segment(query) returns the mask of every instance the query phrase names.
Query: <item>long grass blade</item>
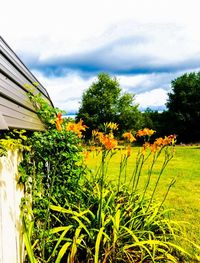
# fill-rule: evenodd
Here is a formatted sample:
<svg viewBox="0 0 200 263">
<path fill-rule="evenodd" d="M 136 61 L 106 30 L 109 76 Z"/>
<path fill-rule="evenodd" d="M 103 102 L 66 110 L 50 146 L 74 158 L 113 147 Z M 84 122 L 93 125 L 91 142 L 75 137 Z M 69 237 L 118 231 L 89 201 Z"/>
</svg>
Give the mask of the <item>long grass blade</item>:
<svg viewBox="0 0 200 263">
<path fill-rule="evenodd" d="M 62 231 L 67 231 L 73 227 L 73 225 L 71 225 L 67 226 L 57 227 L 50 230 L 50 234 L 54 234 Z"/>
<path fill-rule="evenodd" d="M 80 225 L 76 230 L 75 233 L 74 238 L 73 236 L 73 241 L 71 249 L 71 255 L 70 253 L 69 261 L 70 263 L 74 263 L 75 256 L 77 251 L 77 244 L 80 244 L 81 240 L 83 236 L 83 235 L 79 238 L 78 238 L 81 232 L 82 228 Z"/>
<path fill-rule="evenodd" d="M 31 234 L 31 228 L 29 231 L 27 228 L 24 216 L 23 215 L 22 220 L 23 231 L 24 241 L 28 257 L 30 261 L 30 263 L 37 263 L 37 262 L 34 256 L 33 250 L 31 244 L 30 238 Z"/>
<path fill-rule="evenodd" d="M 50 233 L 50 234 L 54 234 L 59 232 L 62 231 L 64 232 L 60 235 L 60 236 L 55 246 L 54 247 L 53 251 L 47 261 L 48 263 L 49 261 L 55 254 L 58 247 L 63 240 L 68 231 L 72 228 L 72 225 L 69 226 L 65 227 L 57 227 L 51 230 Z"/>
<path fill-rule="evenodd" d="M 72 242 L 66 242 L 62 247 L 59 252 L 57 257 L 55 263 L 60 263 L 61 260 L 69 247 L 70 247 L 71 243 Z"/>
<path fill-rule="evenodd" d="M 86 225 L 84 225 L 80 219 L 78 217 L 74 216 L 72 218 L 78 222 L 80 227 L 84 229 L 88 235 L 89 237 L 90 235 L 90 233 L 87 228 Z"/>
<path fill-rule="evenodd" d="M 95 252 L 94 263 L 98 263 L 99 255 L 100 245 L 103 233 L 104 227 L 101 227 L 97 236 L 96 242 L 95 245 Z"/>
</svg>

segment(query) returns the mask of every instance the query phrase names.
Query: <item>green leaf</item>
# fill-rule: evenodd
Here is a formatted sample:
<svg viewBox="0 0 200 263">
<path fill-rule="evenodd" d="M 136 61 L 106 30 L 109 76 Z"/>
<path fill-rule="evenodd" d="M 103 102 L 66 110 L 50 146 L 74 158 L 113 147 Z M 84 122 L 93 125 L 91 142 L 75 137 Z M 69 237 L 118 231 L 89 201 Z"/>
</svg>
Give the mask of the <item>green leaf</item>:
<svg viewBox="0 0 200 263">
<path fill-rule="evenodd" d="M 99 255 L 100 243 L 102 238 L 104 227 L 101 227 L 98 233 L 95 245 L 95 252 L 94 263 L 98 263 Z"/>
<path fill-rule="evenodd" d="M 62 247 L 59 252 L 57 257 L 55 263 L 60 263 L 61 260 L 69 247 L 70 247 L 71 243 L 72 242 L 66 242 Z"/>
<path fill-rule="evenodd" d="M 57 227 L 50 230 L 50 234 L 54 234 L 59 232 L 62 231 L 67 231 L 73 227 L 73 225 L 68 225 L 70 226 Z"/>
<path fill-rule="evenodd" d="M 27 252 L 28 257 L 30 261 L 30 263 L 37 263 L 37 261 L 34 256 L 33 250 L 31 244 L 30 237 L 29 237 L 31 234 L 32 233 L 28 230 L 27 229 L 25 219 L 23 215 L 22 219 L 23 233 L 24 241 Z"/>
<path fill-rule="evenodd" d="M 82 237 L 78 238 L 81 232 L 82 228 L 81 226 L 80 226 L 76 229 L 75 234 L 73 238 L 73 242 L 72 244 L 70 258 L 69 256 L 70 263 L 73 263 L 74 261 L 77 250 L 77 244 L 80 244 L 81 241 L 84 236 L 85 235 L 81 235 L 81 236 Z"/>
<path fill-rule="evenodd" d="M 64 239 L 65 236 L 68 231 L 72 226 L 67 226 L 69 227 L 64 227 L 65 229 L 61 235 L 60 236 L 55 246 L 54 247 L 53 251 L 48 260 L 48 263 L 49 261 L 51 258 L 51 257 L 55 255 L 57 249 L 60 244 Z M 51 232 L 58 233 L 59 231 L 63 231 L 59 229 L 64 228 L 62 227 L 56 227 L 58 228 L 54 228 L 55 232 L 53 231 Z"/>
</svg>

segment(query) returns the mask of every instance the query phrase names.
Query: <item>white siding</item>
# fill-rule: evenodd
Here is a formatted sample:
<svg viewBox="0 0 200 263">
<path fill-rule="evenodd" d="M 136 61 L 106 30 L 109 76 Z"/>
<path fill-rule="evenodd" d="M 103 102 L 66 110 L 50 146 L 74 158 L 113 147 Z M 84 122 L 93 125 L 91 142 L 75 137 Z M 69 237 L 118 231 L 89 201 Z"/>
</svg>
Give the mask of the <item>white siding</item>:
<svg viewBox="0 0 200 263">
<path fill-rule="evenodd" d="M 0 157 L 0 263 L 23 263 L 23 247 L 21 227 L 20 212 L 20 203 L 23 196 L 23 187 L 17 184 L 18 178 L 18 165 L 21 160 L 21 154 L 17 151 L 8 151 L 8 157 Z"/>
<path fill-rule="evenodd" d="M 35 109 L 32 102 L 29 98 L 27 93 L 30 92 L 35 95 L 39 93 L 46 101 L 49 105 L 53 105 L 48 94 L 46 90 L 37 80 L 2 38 L 0 36 L 0 100 L 0 109 L 1 119 L 4 119 L 3 123 L 7 123 L 6 129 L 10 128 L 14 128 L 34 130 L 44 130 L 45 128 L 43 123 L 38 117 Z M 0 130 L 4 130 L 5 126 L 0 121 Z M 15 115 L 12 110 L 11 112 L 10 107 L 15 111 L 17 106 L 17 111 Z"/>
</svg>

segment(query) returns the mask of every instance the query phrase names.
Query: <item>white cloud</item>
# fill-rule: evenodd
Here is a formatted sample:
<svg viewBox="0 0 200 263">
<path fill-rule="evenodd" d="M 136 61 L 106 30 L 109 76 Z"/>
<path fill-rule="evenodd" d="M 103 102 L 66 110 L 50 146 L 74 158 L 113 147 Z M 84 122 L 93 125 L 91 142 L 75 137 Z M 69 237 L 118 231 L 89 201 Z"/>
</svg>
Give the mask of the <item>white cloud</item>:
<svg viewBox="0 0 200 263">
<path fill-rule="evenodd" d="M 165 90 L 169 90 L 170 86 L 171 80 L 175 79 L 179 74 L 180 76 L 180 72 L 178 73 L 159 73 L 143 74 L 139 74 L 131 76 L 127 75 L 129 76 L 122 75 L 118 77 L 119 82 L 121 86 L 125 91 L 129 92 L 133 92 L 134 94 L 138 94 L 138 95 L 147 91 L 152 91 L 150 90 L 161 88 Z"/>
<path fill-rule="evenodd" d="M 167 92 L 166 90 L 162 89 L 158 88 L 160 89 L 155 89 L 148 92 L 145 92 L 141 94 L 137 95 L 136 95 L 135 99 L 136 103 L 138 103 L 139 104 L 141 108 L 151 107 L 152 106 L 157 107 L 165 105 L 166 102 L 168 97 Z"/>
<path fill-rule="evenodd" d="M 147 107 L 151 107 L 154 109 L 164 106 L 166 103 L 168 96 L 167 94 L 171 91 L 171 81 L 184 74 L 184 71 L 180 71 L 175 73 L 149 74 L 141 74 L 132 76 L 118 75 L 117 79 L 123 92 L 129 92 L 135 94 L 135 103 L 139 104 L 139 108 L 143 109 Z M 40 72 L 34 70 L 34 74 L 47 90 L 55 106 L 69 113 L 73 113 L 77 111 L 80 105 L 81 99 L 83 92 L 89 88 L 93 82 L 97 81 L 97 77 L 84 78 L 76 72 L 69 73 L 64 76 L 60 77 L 47 77 Z"/>
<path fill-rule="evenodd" d="M 200 41 L 200 37 L 198 33 L 199 17 L 199 11 L 200 4 L 198 0 L 183 1 L 179 0 L 170 0 L 166 1 L 154 0 L 149 1 L 147 0 L 127 0 L 121 1 L 111 0 L 107 1 L 91 0 L 87 0 L 83 1 L 77 0 L 70 1 L 62 0 L 57 1 L 53 0 L 49 1 L 45 0 L 41 1 L 37 0 L 31 1 L 22 0 L 18 1 L 9 0 L 1 2 L 1 10 L 3 10 L 0 20 L 1 28 L 1 33 L 16 50 L 20 51 L 39 52 L 41 60 L 55 56 L 72 54 L 78 51 L 84 51 L 103 44 L 108 41 L 120 36 L 137 33 L 151 36 L 152 42 L 141 52 L 159 52 L 168 47 L 170 53 L 177 54 L 172 49 L 175 44 L 179 45 L 178 54 L 189 37 L 190 43 L 197 49 Z M 183 31 L 183 40 L 180 45 L 178 40 L 179 31 Z M 188 44 L 184 51 L 189 51 L 194 49 Z M 165 34 L 168 30 L 169 26 L 169 31 L 165 37 Z"/>
<path fill-rule="evenodd" d="M 196 70 L 200 60 L 200 37 L 199 30 L 200 18 L 199 14 L 200 4 L 199 0 L 184 1 L 180 0 L 170 0 L 166 1 L 156 0 L 116 0 L 87 0 L 83 1 L 77 0 L 49 0 L 22 0 L 18 1 L 7 0 L 1 2 L 1 10 L 0 23 L 2 36 L 8 43 L 28 64 L 33 65 L 33 60 L 40 66 L 34 73 L 42 84 L 46 87 L 55 105 L 68 111 L 76 111 L 83 91 L 89 87 L 94 79 L 94 72 L 86 79 L 71 67 L 67 73 L 59 77 L 55 74 L 51 76 L 43 75 L 44 68 L 49 61 L 59 61 L 64 57 L 71 58 L 72 62 L 74 57 L 78 62 L 85 63 L 91 68 L 97 66 L 104 71 L 111 69 L 119 80 L 122 87 L 126 91 L 135 93 L 137 102 L 143 107 L 164 105 L 171 80 L 172 80 L 185 70 Z M 122 75 L 122 71 L 128 69 L 146 69 L 148 74 L 141 74 L 139 70 L 132 75 Z M 59 66 L 64 68 L 64 63 Z"/>
<path fill-rule="evenodd" d="M 76 112 L 79 107 L 79 102 L 81 101 L 81 97 L 83 93 L 92 83 L 95 79 L 95 78 L 84 79 L 79 74 L 75 73 L 68 74 L 62 77 L 55 77 L 51 78 L 45 76 L 39 72 L 35 71 L 34 74 L 47 90 L 55 106 L 61 108 L 59 109 L 65 110 L 69 113 L 70 112 Z"/>
<path fill-rule="evenodd" d="M 72 112 L 77 112 L 78 108 L 79 108 L 81 99 L 83 92 L 89 88 L 93 82 L 98 79 L 93 77 L 86 79 L 82 78 L 78 73 L 74 73 L 68 74 L 63 77 L 58 77 L 48 78 L 39 72 L 34 71 L 34 74 L 47 90 L 49 94 L 52 99 L 55 106 L 69 113 Z M 149 75 L 140 75 L 136 76 L 129 76 L 131 77 L 123 76 L 119 76 L 118 80 L 123 91 L 133 92 L 136 96 L 135 97 L 135 102 L 139 104 L 141 108 L 145 108 L 151 106 L 156 107 L 161 106 L 165 104 L 167 99 L 167 93 L 169 90 L 169 86 L 166 85 L 166 91 L 162 88 L 153 89 L 154 86 L 152 82 L 154 78 L 158 78 L 161 76 Z M 136 93 L 138 86 L 144 86 L 144 90 L 138 94 Z M 163 80 L 165 77 L 167 81 L 167 76 L 163 76 Z M 151 91 L 145 91 L 149 89 Z"/>
</svg>

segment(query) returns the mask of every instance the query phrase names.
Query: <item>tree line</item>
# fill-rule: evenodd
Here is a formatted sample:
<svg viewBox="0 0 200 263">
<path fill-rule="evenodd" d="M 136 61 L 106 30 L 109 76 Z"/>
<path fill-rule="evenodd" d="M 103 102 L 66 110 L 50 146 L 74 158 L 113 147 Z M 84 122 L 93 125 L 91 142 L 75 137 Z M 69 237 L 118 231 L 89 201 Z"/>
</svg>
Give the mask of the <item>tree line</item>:
<svg viewBox="0 0 200 263">
<path fill-rule="evenodd" d="M 116 77 L 112 77 L 106 73 L 100 73 L 97 80 L 83 93 L 80 107 L 76 119 L 78 120 L 82 119 L 88 127 L 85 136 L 86 140 L 91 137 L 92 130 L 96 129 L 101 130 L 105 122 L 116 122 L 119 126 L 118 133 L 119 137 L 124 131 L 135 131 L 147 127 L 156 130 L 156 136 L 163 136 L 171 134 L 176 134 L 179 143 L 183 143 L 196 142 L 200 141 L 200 72 L 187 73 L 177 78 L 171 82 L 171 91 L 168 95 L 168 99 L 166 105 L 166 110 L 162 112 L 154 111 L 148 108 L 142 113 L 139 109 L 139 105 L 135 103 L 134 94 L 125 92 L 124 94 Z"/>
</svg>

